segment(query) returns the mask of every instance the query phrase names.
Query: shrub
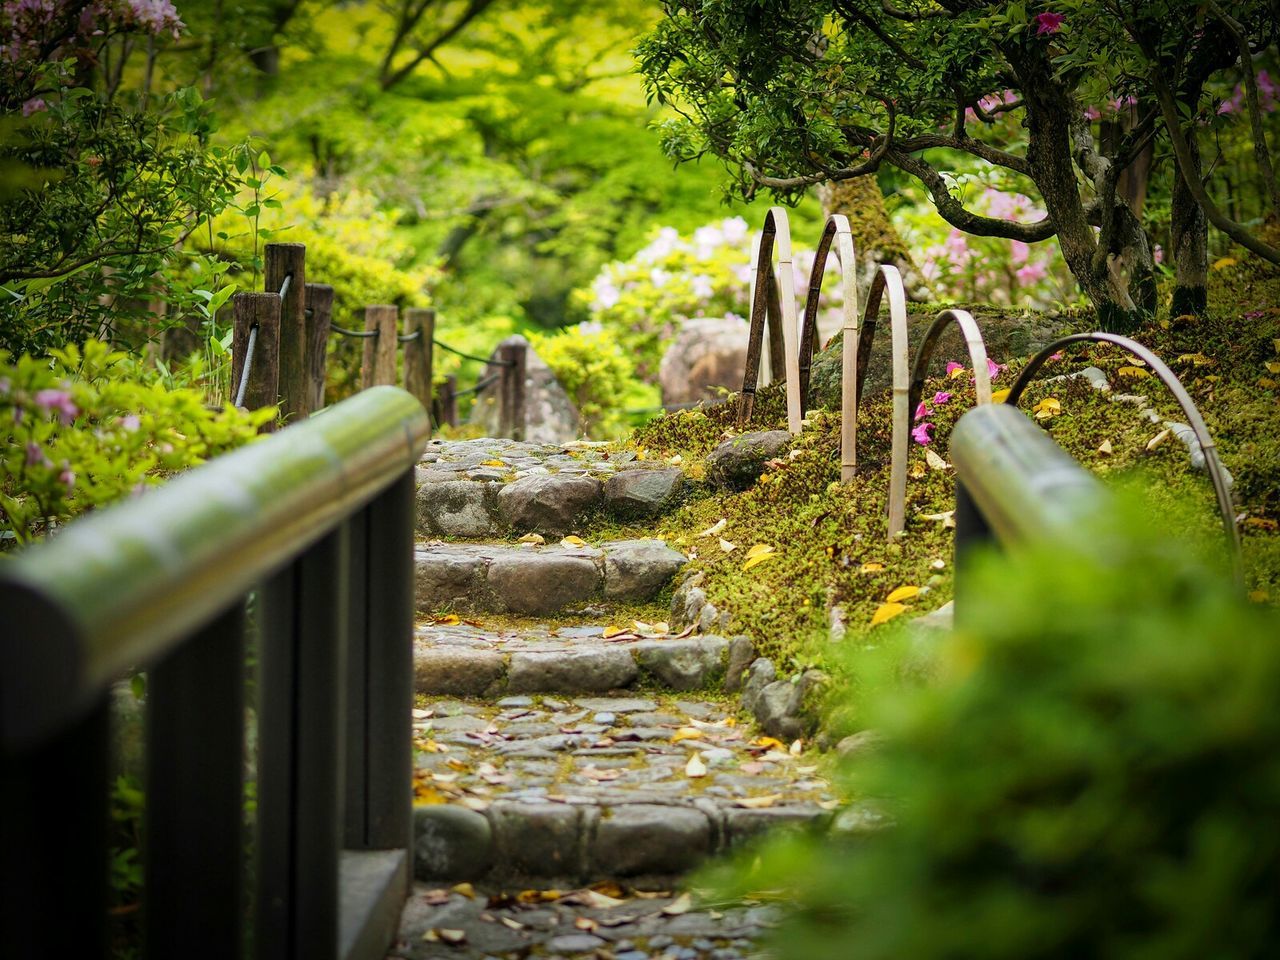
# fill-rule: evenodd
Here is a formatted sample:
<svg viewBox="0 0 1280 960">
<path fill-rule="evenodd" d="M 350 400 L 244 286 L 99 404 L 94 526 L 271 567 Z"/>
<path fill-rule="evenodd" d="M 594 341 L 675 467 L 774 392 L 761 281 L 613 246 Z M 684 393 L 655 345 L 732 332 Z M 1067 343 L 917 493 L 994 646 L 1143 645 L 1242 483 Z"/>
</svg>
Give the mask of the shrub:
<svg viewBox="0 0 1280 960">
<path fill-rule="evenodd" d="M 797 904 L 774 941 L 782 958 L 1260 957 L 1273 955 L 1280 930 L 1280 714 L 1274 695 L 1280 681 L 1280 624 L 1274 611 L 1248 605 L 1221 573 L 1155 535 L 1130 536 L 1138 521 L 1124 518 L 1093 534 L 1107 539 L 1109 557 L 1048 550 L 985 563 L 964 595 L 971 620 L 939 649 L 933 686 L 905 691 L 891 682 L 897 669 L 890 652 L 861 663 L 862 690 L 880 690 L 866 714 L 889 739 L 881 752 L 848 770 L 849 787 L 885 806 L 894 823 L 858 841 L 793 842 L 768 854 L 744 885 L 782 885 Z"/>
<path fill-rule="evenodd" d="M 53 352 L 51 361 L 24 356 L 13 362 L 0 352 L 0 437 L 4 438 L 4 452 L 0 459 L 0 547 L 26 544 L 76 515 L 160 483 L 166 477 L 256 438 L 258 427 L 276 416 L 274 407 L 246 413 L 228 406 L 221 410 L 207 409 L 199 392 L 138 381 L 141 372 L 125 353 L 113 352 L 105 343 L 88 340 L 81 349 L 74 344 Z"/>
<path fill-rule="evenodd" d="M 632 365 L 617 337 L 605 330 L 588 331 L 580 327 L 569 327 L 552 334 L 529 333 L 533 348 L 551 369 L 576 405 L 580 415 L 583 433 L 592 437 L 615 436 L 622 432 L 624 410 L 627 405 L 644 400 L 645 394 L 632 377 Z"/>
</svg>

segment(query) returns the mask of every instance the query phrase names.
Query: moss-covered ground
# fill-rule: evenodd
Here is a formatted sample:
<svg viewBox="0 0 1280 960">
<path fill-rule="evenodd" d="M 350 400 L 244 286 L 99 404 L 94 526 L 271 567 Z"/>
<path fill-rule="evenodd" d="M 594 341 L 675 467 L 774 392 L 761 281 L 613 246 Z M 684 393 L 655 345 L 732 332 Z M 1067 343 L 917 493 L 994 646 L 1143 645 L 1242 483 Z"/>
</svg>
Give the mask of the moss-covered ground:
<svg viewBox="0 0 1280 960">
<path fill-rule="evenodd" d="M 658 521 L 624 527 L 602 521 L 584 534 L 589 540 L 626 536 L 660 536 L 689 555 L 711 602 L 732 614 L 732 631 L 748 633 L 785 673 L 829 659 L 831 608 L 841 607 L 848 628 L 843 645 L 874 642 L 872 619 L 889 594 L 902 586 L 919 587 L 904 616 L 933 610 L 951 597 L 953 472 L 928 459 L 926 450 L 947 461 L 950 430 L 975 399 L 967 373 L 928 382 L 923 397 L 950 392 L 949 401 L 929 405 L 935 426 L 929 446 L 911 443 L 905 533 L 890 542 L 886 536 L 887 480 L 891 438 L 891 400 L 887 394 L 865 397 L 858 424 L 858 477 L 848 485 L 839 484 L 839 413 L 814 410 L 789 453 L 772 462 L 758 483 L 740 494 L 716 489 L 704 481 L 703 457 L 734 432 L 735 401 L 663 416 L 638 429 L 626 443 L 647 458 L 678 463 L 692 482 L 684 502 Z M 1260 603 L 1280 599 L 1280 299 L 1280 270 L 1244 258 L 1213 271 L 1210 313 L 1204 317 L 1159 317 L 1134 335 L 1174 368 L 1200 408 L 1232 476 L 1243 541 L 1247 589 Z M 1153 514 L 1185 515 L 1173 505 L 1193 503 L 1196 529 L 1170 530 L 1173 535 L 1220 537 L 1221 521 L 1206 474 L 1192 470 L 1185 446 L 1140 415 L 1140 405 L 1116 402 L 1081 378 L 1051 383 L 1052 378 L 1093 365 L 1105 371 L 1115 393 L 1142 394 L 1163 419 L 1184 420 L 1173 399 L 1147 371 L 1118 349 L 1103 345 L 1070 349 L 1044 366 L 1019 405 L 1029 413 L 1046 398 L 1057 402 L 1039 422 L 1071 455 L 1111 482 L 1140 485 Z M 775 387 L 760 392 L 751 430 L 783 427 L 782 393 Z M 745 569 L 747 550 L 758 543 L 774 547 L 772 558 Z M 1026 359 L 1011 359 L 993 386 L 1008 387 Z M 699 536 L 723 519 L 724 525 L 716 534 Z M 1084 315 L 1077 328 L 1092 326 Z"/>
</svg>

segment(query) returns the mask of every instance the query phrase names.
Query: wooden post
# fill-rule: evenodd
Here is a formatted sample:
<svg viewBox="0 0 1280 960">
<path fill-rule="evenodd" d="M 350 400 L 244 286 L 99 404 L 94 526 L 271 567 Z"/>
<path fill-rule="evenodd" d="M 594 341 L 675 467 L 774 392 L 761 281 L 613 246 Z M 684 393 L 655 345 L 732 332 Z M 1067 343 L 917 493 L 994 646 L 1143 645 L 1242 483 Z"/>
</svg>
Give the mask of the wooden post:
<svg viewBox="0 0 1280 960">
<path fill-rule="evenodd" d="M 282 417 L 290 423 L 304 418 L 311 413 L 306 385 L 307 379 L 305 322 L 305 245 L 297 243 L 273 243 L 265 246 L 265 291 L 277 294 L 288 276 L 289 284 L 281 301 L 279 345 L 279 393 Z"/>
<path fill-rule="evenodd" d="M 309 406 L 312 412 L 325 406 L 327 351 L 334 298 L 333 286 L 317 283 L 307 283 L 305 301 L 307 313 L 306 322 L 306 351 Z"/>
<path fill-rule="evenodd" d="M 365 338 L 361 370 L 361 388 L 366 389 L 373 386 L 396 383 L 397 307 L 393 305 L 370 305 L 365 308 L 365 332 L 376 332 L 377 336 Z"/>
<path fill-rule="evenodd" d="M 523 441 L 525 433 L 525 391 L 527 344 L 522 342 L 499 346 L 497 359 L 501 363 L 500 398 L 499 432 L 501 436 Z"/>
<path fill-rule="evenodd" d="M 230 398 L 234 403 L 242 376 L 251 328 L 257 327 L 254 351 L 249 377 L 242 403 L 243 408 L 252 410 L 279 403 L 279 351 L 281 312 L 281 298 L 275 293 L 240 293 L 233 297 L 234 318 Z M 274 423 L 263 426 L 268 431 L 275 429 Z"/>
<path fill-rule="evenodd" d="M 771 267 L 767 282 L 767 328 L 770 374 L 771 383 L 787 379 L 785 356 L 784 315 L 782 310 L 777 273 Z"/>
<path fill-rule="evenodd" d="M 438 394 L 433 405 L 433 416 L 437 425 L 457 426 L 457 400 L 456 396 L 457 382 L 457 376 L 452 374 L 445 377 Z"/>
<path fill-rule="evenodd" d="M 418 399 L 428 411 L 432 406 L 433 345 L 435 310 L 412 307 L 405 312 L 405 335 L 418 334 L 417 338 L 404 343 L 404 388 Z"/>
</svg>

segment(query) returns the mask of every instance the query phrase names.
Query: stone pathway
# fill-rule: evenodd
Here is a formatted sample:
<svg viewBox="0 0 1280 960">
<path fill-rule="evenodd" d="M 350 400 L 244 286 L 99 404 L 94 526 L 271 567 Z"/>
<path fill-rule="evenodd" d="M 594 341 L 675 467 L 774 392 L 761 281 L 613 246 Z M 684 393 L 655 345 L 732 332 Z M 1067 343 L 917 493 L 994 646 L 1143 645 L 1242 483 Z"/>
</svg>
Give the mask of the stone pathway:
<svg viewBox="0 0 1280 960">
<path fill-rule="evenodd" d="M 777 829 L 826 829 L 841 816 L 820 755 L 803 739 L 774 739 L 758 732 L 736 696 L 746 678 L 749 698 L 791 686 L 762 671 L 747 638 L 730 639 L 680 628 L 627 621 L 610 627 L 610 604 L 650 601 L 672 583 L 686 559 L 657 539 L 589 545 L 567 535 L 601 511 L 632 521 L 671 508 L 681 493 L 680 470 L 638 461 L 597 444 L 537 445 L 503 439 L 432 444 L 419 471 L 416 636 L 415 888 L 404 910 L 393 958 L 593 958 L 597 960 L 731 960 L 751 956 L 772 912 L 765 904 L 698 904 L 681 888 L 684 877 L 703 862 Z"/>
</svg>

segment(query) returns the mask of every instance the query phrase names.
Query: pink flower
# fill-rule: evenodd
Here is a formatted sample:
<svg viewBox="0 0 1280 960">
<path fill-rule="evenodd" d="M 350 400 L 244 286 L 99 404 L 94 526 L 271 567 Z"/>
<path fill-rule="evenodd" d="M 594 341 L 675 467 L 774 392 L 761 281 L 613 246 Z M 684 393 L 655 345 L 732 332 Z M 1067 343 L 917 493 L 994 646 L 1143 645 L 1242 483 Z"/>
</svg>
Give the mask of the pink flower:
<svg viewBox="0 0 1280 960">
<path fill-rule="evenodd" d="M 930 415 L 930 411 L 926 405 L 922 400 L 918 405 L 915 412 L 914 419 L 918 421 Z"/>
<path fill-rule="evenodd" d="M 957 371 L 961 371 L 964 369 L 963 365 L 954 361 L 952 361 L 947 363 L 945 370 L 947 376 L 949 377 Z"/>
<path fill-rule="evenodd" d="M 952 397 L 952 393 L 939 391 L 934 394 L 933 403 L 936 405 L 943 405 L 949 402 Z"/>
<path fill-rule="evenodd" d="M 1058 351 L 1051 355 L 1048 359 L 1051 361 L 1058 361 L 1062 360 L 1064 355 L 1062 351 Z"/>
<path fill-rule="evenodd" d="M 1030 253 L 1030 248 L 1028 244 L 1022 241 L 1016 240 L 1012 240 L 1010 244 L 1010 258 L 1012 263 L 1019 264 L 1027 263 Z"/>
<path fill-rule="evenodd" d="M 38 444 L 34 442 L 29 442 L 26 447 L 25 465 L 28 467 L 49 467 L 53 465 L 45 454 L 42 447 Z"/>
<path fill-rule="evenodd" d="M 1163 263 L 1164 257 L 1164 252 L 1162 247 L 1157 243 L 1153 248 L 1152 255 L 1153 253 L 1153 261 L 1158 264 Z"/>
<path fill-rule="evenodd" d="M 919 445 L 928 445 L 931 439 L 928 432 L 935 428 L 935 424 L 928 422 L 917 425 L 912 431 L 912 437 Z"/>
<path fill-rule="evenodd" d="M 989 358 L 987 360 L 987 367 L 989 378 L 994 381 L 998 376 L 1000 372 L 1006 369 L 1006 365 L 996 363 Z"/>
<path fill-rule="evenodd" d="M 1100 110 L 1093 106 L 1088 106 L 1084 112 L 1084 116 L 1087 120 L 1094 121 L 1099 120 L 1101 116 Z"/>
<path fill-rule="evenodd" d="M 71 470 L 69 462 L 64 460 L 63 463 L 63 468 L 58 478 L 59 482 L 63 484 L 67 493 L 70 494 L 74 487 L 76 479 L 75 473 Z"/>
<path fill-rule="evenodd" d="M 34 399 L 38 406 L 49 412 L 57 412 L 61 423 L 69 426 L 80 412 L 72 400 L 69 392 L 64 390 L 46 389 L 37 392 Z"/>
<path fill-rule="evenodd" d="M 1043 262 L 1029 262 L 1015 271 L 1015 275 L 1020 283 L 1024 285 L 1029 285 L 1044 279 L 1047 275 L 1047 269 Z"/>
<path fill-rule="evenodd" d="M 1034 19 L 1036 27 L 1036 36 L 1059 33 L 1065 19 L 1065 15 L 1059 13 L 1047 12 L 1038 14 Z"/>
<path fill-rule="evenodd" d="M 119 424 L 121 428 L 127 432 L 134 432 L 138 430 L 140 425 L 140 418 L 134 414 L 130 414 L 120 419 Z"/>
<path fill-rule="evenodd" d="M 25 101 L 22 105 L 22 113 L 23 117 L 28 117 L 37 112 L 42 111 L 47 109 L 47 102 L 43 99 L 36 96 Z"/>
</svg>

